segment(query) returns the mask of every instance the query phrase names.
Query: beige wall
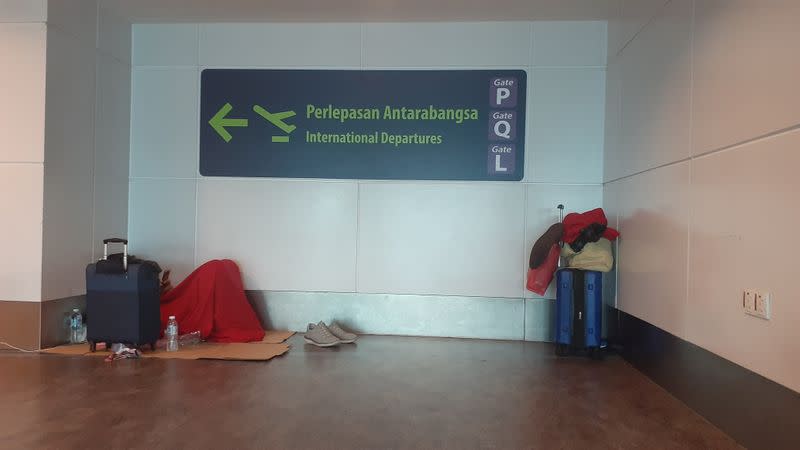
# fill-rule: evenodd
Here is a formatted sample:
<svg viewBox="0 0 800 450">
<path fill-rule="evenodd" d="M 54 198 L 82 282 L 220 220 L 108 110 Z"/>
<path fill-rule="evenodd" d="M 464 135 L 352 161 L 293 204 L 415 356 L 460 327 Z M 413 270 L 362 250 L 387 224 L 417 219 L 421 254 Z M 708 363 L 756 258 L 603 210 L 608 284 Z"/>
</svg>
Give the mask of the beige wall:
<svg viewBox="0 0 800 450">
<path fill-rule="evenodd" d="M 800 314 L 799 289 L 792 284 L 797 270 L 792 257 L 800 248 L 793 232 L 800 215 L 794 205 L 799 187 L 800 148 L 800 52 L 796 51 L 800 37 L 800 3 L 788 0 L 683 0 L 631 2 L 620 1 L 616 19 L 610 21 L 607 89 L 604 205 L 620 229 L 617 305 L 625 311 L 800 392 L 800 330 L 795 323 Z M 746 287 L 769 291 L 773 296 L 773 318 L 767 321 L 745 315 L 741 309 L 741 294 Z"/>
<path fill-rule="evenodd" d="M 0 223 L 0 300 L 37 302 L 79 295 L 85 292 L 84 269 L 99 249 L 93 244 L 107 235 L 126 235 L 127 224 L 130 94 L 130 24 L 110 15 L 93 0 L 50 1 L 4 0 L 0 2 L 0 59 L 4 68 L 0 73 L 0 93 L 4 106 L 0 111 L 0 209 L 2 216 Z"/>
<path fill-rule="evenodd" d="M 45 10 L 36 7 L 35 2 L 6 2 L 0 10 L 0 75 L 0 98 L 4 104 L 0 111 L 0 194 L 0 300 L 13 301 L 39 301 L 41 297 L 42 191 L 44 148 L 46 40 Z"/>
</svg>

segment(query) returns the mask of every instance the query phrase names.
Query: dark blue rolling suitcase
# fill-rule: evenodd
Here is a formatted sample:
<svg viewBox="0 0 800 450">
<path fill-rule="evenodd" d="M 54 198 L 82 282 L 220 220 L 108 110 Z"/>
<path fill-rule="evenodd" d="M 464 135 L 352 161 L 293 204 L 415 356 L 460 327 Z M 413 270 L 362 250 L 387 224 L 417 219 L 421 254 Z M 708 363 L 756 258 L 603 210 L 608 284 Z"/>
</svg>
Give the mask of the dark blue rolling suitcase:
<svg viewBox="0 0 800 450">
<path fill-rule="evenodd" d="M 87 305 L 87 337 L 91 350 L 95 351 L 97 342 L 104 342 L 109 346 L 113 343 L 123 343 L 136 346 L 150 344 L 153 350 L 160 335 L 160 292 L 159 269 L 157 265 L 148 263 L 136 263 L 128 264 L 127 239 L 105 239 L 103 259 L 87 266 L 86 273 Z M 109 243 L 120 243 L 124 245 L 124 251 L 121 258 L 109 258 L 107 248 Z"/>
<path fill-rule="evenodd" d="M 556 355 L 565 356 L 575 350 L 585 350 L 594 358 L 601 358 L 602 332 L 602 272 L 566 268 L 557 270 L 556 277 L 557 286 L 556 299 Z"/>
</svg>

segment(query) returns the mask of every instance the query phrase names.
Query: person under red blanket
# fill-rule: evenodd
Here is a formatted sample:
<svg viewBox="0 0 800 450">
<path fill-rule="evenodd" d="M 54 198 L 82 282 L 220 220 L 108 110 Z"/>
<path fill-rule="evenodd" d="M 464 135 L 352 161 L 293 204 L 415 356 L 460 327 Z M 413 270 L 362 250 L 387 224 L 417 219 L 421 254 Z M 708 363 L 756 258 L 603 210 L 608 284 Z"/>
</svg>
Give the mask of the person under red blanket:
<svg viewBox="0 0 800 450">
<path fill-rule="evenodd" d="M 179 326 L 180 334 L 199 331 L 203 339 L 216 342 L 249 342 L 263 340 L 264 331 L 257 316 L 246 298 L 240 272 L 236 263 L 230 260 L 212 260 L 199 267 L 173 289 L 169 277 L 171 272 L 166 269 L 161 278 L 161 329 L 165 330 L 169 316 L 175 316 Z"/>
</svg>

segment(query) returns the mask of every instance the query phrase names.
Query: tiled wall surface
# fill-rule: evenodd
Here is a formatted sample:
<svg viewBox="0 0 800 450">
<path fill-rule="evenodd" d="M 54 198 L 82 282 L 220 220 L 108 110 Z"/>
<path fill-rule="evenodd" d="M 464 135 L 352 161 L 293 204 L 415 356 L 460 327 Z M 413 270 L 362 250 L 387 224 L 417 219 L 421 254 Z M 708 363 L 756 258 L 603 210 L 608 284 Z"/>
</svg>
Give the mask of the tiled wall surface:
<svg viewBox="0 0 800 450">
<path fill-rule="evenodd" d="M 723 0 L 664 0 L 655 1 L 622 1 L 617 19 L 609 21 L 609 64 L 607 85 L 604 205 L 620 224 L 618 306 L 625 311 L 793 389 L 800 390 L 800 329 L 792 323 L 799 313 L 793 256 L 800 247 L 791 230 L 798 219 L 796 204 L 800 108 L 800 93 L 795 85 L 800 73 L 800 53 L 794 51 L 800 36 L 800 3 L 787 1 Z M 747 288 L 766 290 L 773 294 L 773 318 L 769 321 L 748 317 L 741 310 L 742 289 Z"/>
<path fill-rule="evenodd" d="M 85 266 L 100 255 L 100 241 L 105 237 L 125 234 L 127 230 L 128 172 L 129 153 L 131 24 L 110 14 L 94 0 L 50 0 L 47 5 L 47 72 L 44 168 L 43 216 L 41 281 L 42 289 L 40 300 L 47 301 L 83 295 L 85 291 Z"/>
<path fill-rule="evenodd" d="M 370 310 L 372 295 L 396 295 L 383 313 L 410 314 L 411 319 L 430 310 L 435 317 L 464 320 L 484 310 L 452 308 L 453 301 L 489 307 L 510 303 L 532 315 L 533 336 L 546 336 L 550 301 L 534 297 L 524 289 L 528 252 L 536 238 L 558 218 L 555 206 L 563 202 L 571 211 L 600 207 L 602 196 L 606 39 L 606 22 L 506 22 L 502 23 L 280 24 L 189 24 L 135 25 L 133 43 L 133 78 L 129 233 L 133 251 L 172 266 L 177 282 L 206 259 L 226 257 L 239 261 L 247 288 L 307 299 L 310 292 L 337 292 L 323 297 L 327 306 L 347 309 L 353 301 Z M 199 72 L 206 67 L 369 69 L 385 68 L 524 69 L 528 72 L 526 175 L 522 183 L 495 183 L 203 178 L 198 173 Z M 473 335 L 503 338 L 523 336 L 525 313 L 519 313 L 502 333 L 489 332 L 507 327 L 473 322 Z M 400 326 L 396 320 L 396 333 L 417 329 L 439 336 L 457 325 Z M 285 323 L 304 327 L 303 307 Z M 253 42 L 271 42 L 280 39 L 282 47 L 254 46 Z M 511 316 L 498 312 L 494 321 Z"/>
<path fill-rule="evenodd" d="M 0 60 L 4 64 L 0 75 L 0 96 L 6 106 L 0 109 L 0 122 L 6 132 L 0 133 L 0 217 L 0 246 L 4 255 L 0 262 L 0 301 L 39 301 L 41 296 L 42 234 L 42 189 L 44 166 L 44 143 L 47 29 L 45 24 L 46 8 L 43 2 L 12 1 L 7 3 L 0 13 Z"/>
</svg>

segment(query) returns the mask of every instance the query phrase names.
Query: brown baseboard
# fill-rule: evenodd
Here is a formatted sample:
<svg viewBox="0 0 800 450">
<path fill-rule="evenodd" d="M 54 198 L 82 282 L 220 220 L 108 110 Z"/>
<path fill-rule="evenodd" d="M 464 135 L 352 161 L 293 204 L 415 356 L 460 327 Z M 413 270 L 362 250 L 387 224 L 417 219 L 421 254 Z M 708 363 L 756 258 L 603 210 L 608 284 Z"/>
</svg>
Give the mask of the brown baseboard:
<svg viewBox="0 0 800 450">
<path fill-rule="evenodd" d="M 609 340 L 617 346 L 626 360 L 666 390 L 746 447 L 753 450 L 800 450 L 800 394 L 702 348 L 675 336 L 651 324 L 622 311 L 611 308 L 607 311 L 609 322 Z"/>
<path fill-rule="evenodd" d="M 35 302 L 5 301 L 0 300 L 0 341 L 6 342 L 11 345 L 28 350 L 36 350 L 40 348 L 41 302 Z M 5 346 L 0 346 L 1 351 Z"/>
<path fill-rule="evenodd" d="M 35 350 L 57 346 L 69 342 L 69 317 L 73 308 L 78 308 L 85 313 L 86 305 L 85 295 L 38 302 L 0 301 L 0 340 L 17 347 L 27 350 Z"/>
</svg>

